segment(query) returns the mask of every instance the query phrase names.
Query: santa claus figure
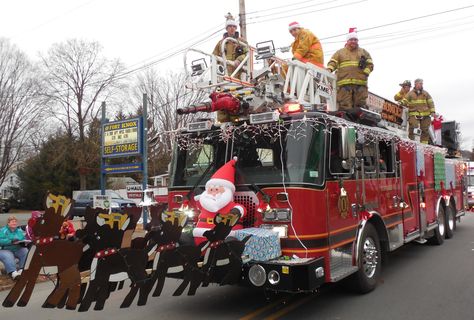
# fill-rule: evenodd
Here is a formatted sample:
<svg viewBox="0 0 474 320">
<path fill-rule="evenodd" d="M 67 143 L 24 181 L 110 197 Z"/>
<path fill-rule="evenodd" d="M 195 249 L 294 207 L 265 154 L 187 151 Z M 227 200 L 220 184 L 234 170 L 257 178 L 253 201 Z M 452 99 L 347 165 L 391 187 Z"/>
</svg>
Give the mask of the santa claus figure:
<svg viewBox="0 0 474 320">
<path fill-rule="evenodd" d="M 437 114 L 435 114 L 433 120 L 432 119 L 432 124 L 434 132 L 434 139 L 433 144 L 440 146 L 441 146 L 442 142 L 442 126 L 443 118 L 441 115 Z"/>
<path fill-rule="evenodd" d="M 233 228 L 233 230 L 242 229 L 242 219 L 245 214 L 245 208 L 241 205 L 233 201 L 234 197 L 235 187 L 234 183 L 236 158 L 234 158 L 217 170 L 205 186 L 205 191 L 201 194 L 195 197 L 200 208 L 200 212 L 197 224 L 193 231 L 194 240 L 197 246 L 202 242 L 208 240 L 203 235 L 204 232 L 213 228 L 214 226 L 214 217 L 219 213 L 225 215 L 231 212 L 234 213 L 240 213 L 241 217 L 239 222 Z"/>
</svg>

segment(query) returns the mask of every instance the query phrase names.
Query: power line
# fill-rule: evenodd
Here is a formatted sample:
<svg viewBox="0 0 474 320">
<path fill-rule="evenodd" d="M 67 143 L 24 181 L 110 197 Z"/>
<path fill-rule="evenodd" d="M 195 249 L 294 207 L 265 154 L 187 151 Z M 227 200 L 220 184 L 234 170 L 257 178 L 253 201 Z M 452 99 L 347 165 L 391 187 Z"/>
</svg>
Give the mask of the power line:
<svg viewBox="0 0 474 320">
<path fill-rule="evenodd" d="M 279 6 L 270 8 L 262 9 L 255 11 L 251 12 L 247 12 L 245 15 L 247 16 L 253 14 L 261 12 L 265 12 L 277 9 L 288 7 L 292 7 L 296 5 L 302 4 L 310 2 L 314 2 L 316 0 L 305 0 L 307 1 L 303 1 L 295 3 L 284 5 Z M 337 1 L 339 0 L 335 0 L 333 1 Z"/>
<path fill-rule="evenodd" d="M 266 14 L 253 17 L 249 17 L 246 19 L 250 20 L 257 19 L 264 17 L 270 16 L 287 13 L 289 12 L 296 11 L 303 9 L 311 8 L 314 7 L 319 6 L 330 3 L 340 1 L 338 0 L 330 0 L 332 1 L 328 1 L 315 4 L 297 8 L 289 9 L 283 11 L 272 13 L 268 13 Z"/>
<path fill-rule="evenodd" d="M 313 10 L 295 14 L 282 16 L 263 20 L 259 21 L 255 21 L 247 24 L 254 24 L 267 22 L 277 20 L 283 19 L 291 17 L 304 15 L 317 12 L 321 12 L 329 10 L 356 4 L 368 1 L 369 0 L 358 0 L 360 1 L 356 1 L 339 5 L 334 6 L 316 10 Z"/>
</svg>

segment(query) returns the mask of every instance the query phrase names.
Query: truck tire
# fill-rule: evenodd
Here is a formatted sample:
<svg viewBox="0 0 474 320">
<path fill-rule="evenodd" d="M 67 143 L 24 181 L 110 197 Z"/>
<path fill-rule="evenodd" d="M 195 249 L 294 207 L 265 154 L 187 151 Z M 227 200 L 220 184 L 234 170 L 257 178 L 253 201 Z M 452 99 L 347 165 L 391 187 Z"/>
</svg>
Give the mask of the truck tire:
<svg viewBox="0 0 474 320">
<path fill-rule="evenodd" d="M 444 207 L 440 204 L 439 209 L 437 215 L 438 225 L 434 230 L 434 235 L 430 238 L 428 240 L 429 243 L 433 245 L 442 245 L 444 241 L 446 230 L 446 217 Z"/>
<path fill-rule="evenodd" d="M 370 292 L 376 288 L 381 271 L 381 259 L 382 255 L 379 237 L 375 228 L 371 223 L 367 223 L 360 238 L 359 252 L 358 271 L 352 275 L 348 279 L 350 287 L 355 291 L 362 294 Z"/>
<path fill-rule="evenodd" d="M 446 222 L 446 227 L 445 238 L 448 239 L 452 238 L 454 234 L 455 222 L 455 214 L 451 206 L 450 205 L 445 208 Z"/>
</svg>

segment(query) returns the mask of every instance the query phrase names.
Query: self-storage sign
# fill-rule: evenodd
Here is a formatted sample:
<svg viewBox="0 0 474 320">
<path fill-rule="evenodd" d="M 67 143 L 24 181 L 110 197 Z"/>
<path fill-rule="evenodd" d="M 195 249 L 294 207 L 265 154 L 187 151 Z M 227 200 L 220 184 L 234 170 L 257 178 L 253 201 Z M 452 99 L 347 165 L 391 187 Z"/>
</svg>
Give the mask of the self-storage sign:
<svg viewBox="0 0 474 320">
<path fill-rule="evenodd" d="M 120 157 L 140 154 L 142 150 L 141 137 L 141 133 L 142 127 L 141 118 L 135 118 L 126 120 L 106 123 L 102 125 L 103 132 L 102 151 L 102 155 L 104 158 L 113 157 Z"/>
</svg>

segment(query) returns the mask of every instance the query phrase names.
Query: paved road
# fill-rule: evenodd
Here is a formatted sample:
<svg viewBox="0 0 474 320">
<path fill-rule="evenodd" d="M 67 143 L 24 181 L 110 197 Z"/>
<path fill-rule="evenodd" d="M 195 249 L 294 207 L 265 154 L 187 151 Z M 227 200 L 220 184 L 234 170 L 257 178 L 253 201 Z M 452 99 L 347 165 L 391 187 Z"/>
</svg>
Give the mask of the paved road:
<svg viewBox="0 0 474 320">
<path fill-rule="evenodd" d="M 51 289 L 51 284 L 39 284 L 27 308 L 0 309 L 2 319 L 88 319 L 170 319 L 283 319 L 326 319 L 335 320 L 382 319 L 386 320 L 395 319 L 411 320 L 430 319 L 468 320 L 474 318 L 474 214 L 469 213 L 459 225 L 454 238 L 446 241 L 441 247 L 425 245 L 410 244 L 390 254 L 388 263 L 384 267 L 382 281 L 375 291 L 366 295 L 348 294 L 341 285 L 334 285 L 323 288 L 321 293 L 308 295 L 273 295 L 266 297 L 262 291 L 236 287 L 222 287 L 214 286 L 199 289 L 195 297 L 172 297 L 171 294 L 178 284 L 177 280 L 168 280 L 162 297 L 156 298 L 150 297 L 147 305 L 143 307 L 134 306 L 128 309 L 118 309 L 126 291 L 115 292 L 107 302 L 104 312 L 91 311 L 85 314 L 73 311 L 41 309 L 40 306 Z M 0 292 L 0 300 L 4 299 L 6 292 Z"/>
</svg>

